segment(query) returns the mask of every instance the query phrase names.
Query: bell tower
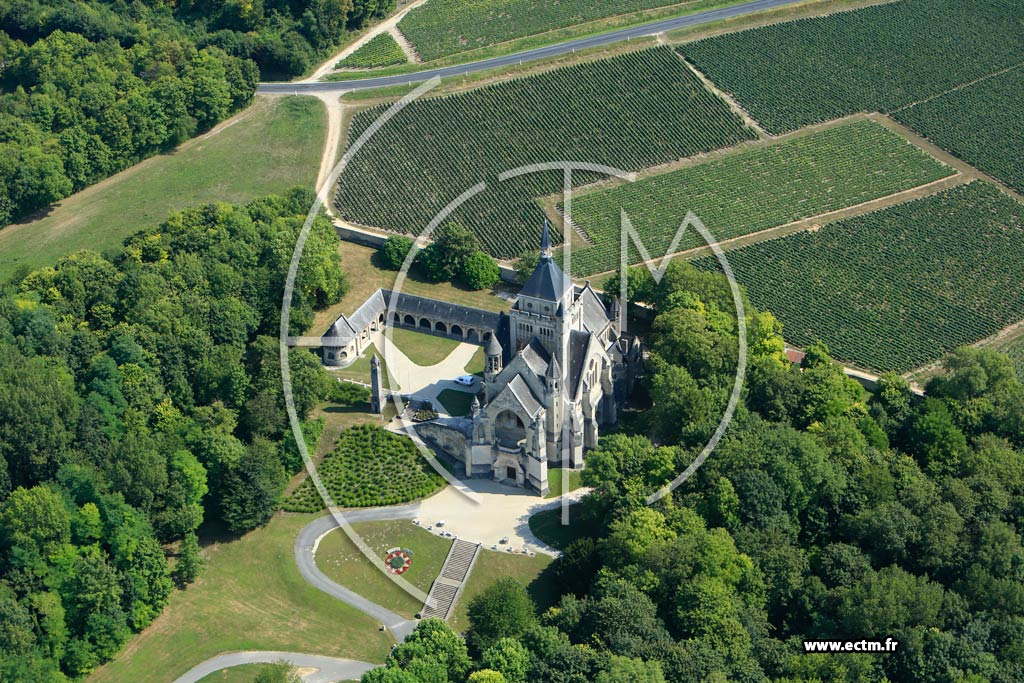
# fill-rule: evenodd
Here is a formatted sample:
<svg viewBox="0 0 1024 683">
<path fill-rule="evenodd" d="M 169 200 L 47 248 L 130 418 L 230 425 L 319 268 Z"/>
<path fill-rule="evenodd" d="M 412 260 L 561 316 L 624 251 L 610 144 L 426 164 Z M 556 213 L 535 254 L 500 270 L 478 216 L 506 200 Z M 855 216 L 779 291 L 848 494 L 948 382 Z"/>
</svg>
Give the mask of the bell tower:
<svg viewBox="0 0 1024 683">
<path fill-rule="evenodd" d="M 485 348 L 485 362 L 484 381 L 485 397 L 488 401 L 492 398 L 491 393 L 493 384 L 503 368 L 503 349 L 500 343 L 497 339 L 496 334 L 492 333 Z"/>
<path fill-rule="evenodd" d="M 539 261 L 532 274 L 522 288 L 510 313 L 510 341 L 516 350 L 521 349 L 535 337 L 564 366 L 564 324 L 572 303 L 572 282 L 554 260 L 551 240 L 549 223 L 545 220 L 541 237 Z"/>
</svg>

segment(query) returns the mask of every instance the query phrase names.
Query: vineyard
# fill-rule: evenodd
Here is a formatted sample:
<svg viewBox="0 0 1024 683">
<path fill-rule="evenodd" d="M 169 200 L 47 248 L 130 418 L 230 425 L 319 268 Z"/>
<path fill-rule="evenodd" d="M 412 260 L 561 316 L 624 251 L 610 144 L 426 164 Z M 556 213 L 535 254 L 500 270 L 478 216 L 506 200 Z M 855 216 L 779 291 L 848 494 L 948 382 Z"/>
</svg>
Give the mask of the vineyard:
<svg viewBox="0 0 1024 683">
<path fill-rule="evenodd" d="M 421 456 L 411 440 L 373 425 L 360 425 L 343 432 L 335 449 L 327 454 L 317 470 L 322 482 L 337 505 L 341 507 L 364 507 L 399 504 L 427 496 L 443 485 L 443 480 Z M 315 512 L 324 509 L 324 504 L 311 480 L 307 479 L 283 502 L 283 509 L 294 512 Z"/>
<path fill-rule="evenodd" d="M 336 68 L 359 69 L 381 67 L 406 63 L 406 57 L 401 47 L 390 33 L 384 32 L 371 39 L 351 54 L 337 63 Z"/>
<path fill-rule="evenodd" d="M 805 232 L 728 252 L 729 263 L 757 307 L 772 311 L 783 323 L 786 340 L 802 346 L 819 339 L 825 341 L 836 358 L 871 369 L 905 371 L 937 359 L 961 345 L 977 341 L 1024 317 L 1024 287 L 1019 276 L 1024 270 L 1024 207 L 988 183 L 977 182 L 867 215 L 828 225 L 816 232 Z M 707 270 L 719 268 L 713 257 L 694 261 Z"/>
<path fill-rule="evenodd" d="M 1017 339 L 999 350 L 1009 356 L 1015 368 L 1019 378 L 1024 382 L 1024 337 L 1018 337 Z"/>
<path fill-rule="evenodd" d="M 949 176 L 953 171 L 885 127 L 871 121 L 860 121 L 766 146 L 597 192 L 575 196 L 572 219 L 589 237 L 593 245 L 573 251 L 573 269 L 576 274 L 587 275 L 618 268 L 620 244 L 620 211 L 625 210 L 652 258 L 663 256 L 688 211 L 692 210 L 719 242 L 875 199 Z M 683 250 L 704 245 L 704 240 L 695 230 L 687 230 L 677 249 Z M 642 258 L 632 246 L 631 264 Z"/>
<path fill-rule="evenodd" d="M 687 10 L 698 11 L 709 6 L 720 6 L 723 2 L 712 0 L 604 0 L 598 2 L 587 0 L 431 0 L 424 5 L 410 11 L 399 24 L 399 28 L 415 47 L 419 55 L 426 61 L 560 28 L 571 26 L 612 16 L 672 5 L 679 5 Z"/>
<path fill-rule="evenodd" d="M 1008 72 L 894 113 L 894 117 L 971 164 L 1004 182 L 1018 191 L 1024 192 L 1024 160 L 1021 153 L 1024 148 L 1024 68 L 1017 68 Z"/>
<path fill-rule="evenodd" d="M 734 94 L 752 116 L 771 132 L 781 132 L 860 111 L 889 111 L 924 99 L 1020 63 L 1024 54 L 1024 3 L 1014 0 L 904 0 L 858 10 L 779 24 L 706 39 L 679 47 L 682 53 L 719 86 Z"/>
<path fill-rule="evenodd" d="M 527 164 L 566 160 L 605 164 L 631 171 L 735 144 L 756 136 L 721 99 L 708 92 L 672 49 L 666 47 L 625 54 L 615 58 L 565 67 L 536 76 L 499 83 L 463 94 L 413 101 L 383 127 L 353 159 L 340 179 L 335 201 L 339 215 L 350 221 L 418 235 L 441 209 L 465 191 L 484 181 L 488 189 L 472 198 L 451 217 L 479 235 L 484 247 L 495 257 L 512 258 L 536 246 L 543 213 L 534 199 L 562 190 L 562 171 L 547 171 L 499 183 L 497 174 Z M 386 104 L 355 115 L 348 138 L 353 141 L 384 111 Z M 578 172 L 574 178 L 579 185 L 603 177 Z"/>
</svg>

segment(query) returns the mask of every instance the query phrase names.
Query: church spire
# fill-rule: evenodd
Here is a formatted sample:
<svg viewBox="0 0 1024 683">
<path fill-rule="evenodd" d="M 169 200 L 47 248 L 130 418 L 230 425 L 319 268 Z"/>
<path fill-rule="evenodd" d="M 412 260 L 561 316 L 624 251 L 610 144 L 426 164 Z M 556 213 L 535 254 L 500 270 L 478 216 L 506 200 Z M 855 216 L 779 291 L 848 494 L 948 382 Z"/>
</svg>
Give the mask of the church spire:
<svg viewBox="0 0 1024 683">
<path fill-rule="evenodd" d="M 547 218 L 545 218 L 543 228 L 540 249 L 541 258 L 551 258 L 552 254 L 552 248 L 550 236 L 550 227 Z"/>
</svg>

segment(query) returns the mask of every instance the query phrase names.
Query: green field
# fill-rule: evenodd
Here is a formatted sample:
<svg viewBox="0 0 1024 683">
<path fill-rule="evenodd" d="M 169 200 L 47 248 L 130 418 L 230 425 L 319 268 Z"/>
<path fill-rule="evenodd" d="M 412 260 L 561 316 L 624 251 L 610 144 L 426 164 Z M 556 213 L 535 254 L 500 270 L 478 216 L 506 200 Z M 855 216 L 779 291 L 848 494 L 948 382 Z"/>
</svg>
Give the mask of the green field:
<svg viewBox="0 0 1024 683">
<path fill-rule="evenodd" d="M 631 171 L 735 144 L 756 136 L 722 100 L 709 93 L 670 47 L 646 50 L 487 86 L 464 94 L 415 101 L 400 112 L 355 156 L 340 181 L 335 203 L 340 214 L 350 221 L 418 235 L 445 205 L 482 181 L 489 185 L 451 216 L 475 232 L 492 255 L 509 258 L 536 247 L 543 212 L 534 199 L 562 189 L 562 171 L 549 171 L 499 183 L 497 174 L 530 163 L 568 160 L 607 164 Z M 382 113 L 384 104 L 354 116 L 348 139 L 354 139 Z M 574 178 L 581 184 L 600 176 L 578 172 Z"/>
<path fill-rule="evenodd" d="M 1024 192 L 1024 159 L 1021 152 L 1024 148 L 1024 68 L 1019 67 L 1010 71 L 902 110 L 895 111 L 892 116 L 969 163 L 1019 191 Z"/>
<path fill-rule="evenodd" d="M 563 475 L 566 471 L 561 468 L 548 467 L 549 492 L 544 498 L 555 498 L 560 496 L 564 493 L 568 493 L 578 489 L 582 485 L 581 480 L 581 470 L 568 470 L 568 487 L 563 489 Z"/>
<path fill-rule="evenodd" d="M 400 350 L 414 363 L 422 367 L 427 367 L 438 364 L 446 358 L 459 346 L 460 342 L 447 338 L 424 333 L 409 329 L 391 327 L 390 331 L 392 343 Z"/>
<path fill-rule="evenodd" d="M 385 32 L 376 36 L 345 58 L 338 62 L 337 68 L 355 69 L 364 68 L 373 68 L 404 64 L 407 60 L 403 50 L 390 33 Z"/>
<path fill-rule="evenodd" d="M 953 171 L 888 129 L 873 121 L 860 121 L 747 151 L 594 193 L 581 194 L 573 199 L 573 220 L 589 237 L 593 245 L 573 251 L 573 271 L 583 276 L 618 268 L 620 244 L 620 212 L 625 210 L 652 258 L 662 257 L 689 210 L 695 213 L 719 242 L 872 200 L 951 175 Z M 691 228 L 679 242 L 679 251 L 704 245 L 704 239 Z M 642 259 L 634 247 L 630 254 L 631 264 Z"/>
<path fill-rule="evenodd" d="M 389 651 L 390 638 L 377 630 L 378 624 L 371 618 L 313 588 L 301 577 L 293 559 L 293 544 L 300 529 L 315 518 L 310 515 L 277 515 L 264 527 L 237 539 L 226 539 L 204 546 L 206 564 L 198 580 L 185 591 L 176 591 L 164 611 L 146 630 L 132 638 L 120 654 L 89 677 L 90 683 L 169 683 L 199 662 L 227 652 L 249 650 L 275 650 L 312 653 L 380 663 Z"/>
<path fill-rule="evenodd" d="M 368 507 L 403 503 L 430 495 L 443 484 L 443 480 L 422 456 L 409 438 L 388 432 L 376 425 L 358 425 L 342 433 L 335 448 L 328 453 L 318 467 L 318 473 L 336 505 L 343 507 Z M 324 504 L 311 480 L 307 479 L 284 501 L 283 508 L 290 511 L 312 512 L 324 509 Z"/>
<path fill-rule="evenodd" d="M 424 61 L 428 61 L 516 39 L 619 15 L 668 6 L 678 6 L 679 13 L 694 12 L 731 3 L 714 0 L 692 0 L 688 2 L 676 0 L 568 0 L 431 0 L 426 4 L 412 10 L 400 22 L 399 27 Z"/>
<path fill-rule="evenodd" d="M 467 609 L 472 599 L 499 579 L 509 577 L 514 579 L 526 586 L 538 609 L 542 611 L 555 604 L 558 598 L 557 588 L 546 573 L 553 560 L 550 556 L 538 553 L 531 557 L 526 555 L 486 549 L 481 550 L 451 619 L 451 623 L 456 630 L 464 631 L 468 626 Z"/>
<path fill-rule="evenodd" d="M 0 230 L 0 278 L 6 278 L 21 264 L 34 268 L 54 263 L 59 257 L 83 248 L 102 250 L 119 246 L 125 237 L 139 229 L 160 223 L 173 211 L 206 202 L 242 203 L 298 185 L 313 188 L 324 144 L 326 117 L 323 105 L 314 98 L 290 97 L 280 99 L 258 98 L 250 108 L 212 134 L 193 139 L 171 153 L 153 157 L 58 203 L 47 216 Z"/>
<path fill-rule="evenodd" d="M 1024 207 L 988 183 L 977 182 L 866 215 L 830 224 L 815 232 L 804 232 L 727 252 L 731 267 L 757 307 L 772 311 L 783 323 L 786 340 L 801 346 L 819 339 L 826 342 L 835 358 L 874 370 L 907 371 L 937 359 L 961 345 L 977 341 L 1024 317 L 1024 290 L 1019 279 L 1024 269 Z M 718 269 L 714 258 L 694 261 L 699 267 Z"/>
<path fill-rule="evenodd" d="M 1024 17 L 1024 4 L 1013 0 L 901 0 L 854 11 L 805 19 L 705 39 L 680 47 L 681 52 L 720 87 L 735 95 L 747 111 L 767 129 L 777 133 L 860 111 L 889 111 L 941 93 L 1024 61 L 1024 32 L 1020 27 Z"/>
<path fill-rule="evenodd" d="M 317 566 L 331 579 L 384 607 L 412 619 L 422 609 L 423 604 L 382 573 L 379 567 L 372 564 L 342 531 L 336 530 L 324 537 L 316 552 Z M 380 559 L 381 567 L 389 549 L 397 547 L 411 551 L 412 561 L 409 569 L 402 577 L 427 594 L 434 580 L 439 574 L 453 541 L 433 534 L 407 520 L 393 521 L 356 523 L 351 526 Z"/>
</svg>

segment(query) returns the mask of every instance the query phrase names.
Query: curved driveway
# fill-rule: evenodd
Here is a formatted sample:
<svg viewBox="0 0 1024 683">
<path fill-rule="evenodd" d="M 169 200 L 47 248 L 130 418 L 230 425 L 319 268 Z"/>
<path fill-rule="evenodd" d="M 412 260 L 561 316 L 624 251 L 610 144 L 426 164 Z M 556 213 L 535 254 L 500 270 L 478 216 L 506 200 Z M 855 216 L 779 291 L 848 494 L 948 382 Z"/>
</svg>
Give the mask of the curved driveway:
<svg viewBox="0 0 1024 683">
<path fill-rule="evenodd" d="M 209 675 L 226 668 L 249 664 L 264 664 L 285 661 L 295 667 L 306 668 L 317 668 L 316 672 L 302 678 L 305 683 L 327 683 L 332 681 L 359 680 L 364 673 L 379 666 L 374 664 L 345 659 L 306 654 L 272 651 L 250 651 L 220 655 L 210 659 L 194 667 L 177 679 L 173 683 L 196 683 Z"/>
<path fill-rule="evenodd" d="M 402 641 L 415 629 L 416 621 L 410 620 L 382 607 L 349 589 L 338 584 L 325 575 L 316 565 L 315 552 L 320 540 L 329 532 L 339 527 L 332 514 L 326 514 L 307 525 L 299 532 L 294 545 L 294 559 L 303 578 L 314 587 L 370 616 L 387 627 L 398 642 Z M 384 521 L 396 519 L 415 519 L 420 504 L 407 505 L 347 511 L 343 514 L 347 522 Z"/>
<path fill-rule="evenodd" d="M 464 64 L 426 70 L 412 73 L 336 82 L 262 83 L 256 91 L 260 94 L 286 94 L 335 93 L 422 82 L 435 77 L 450 77 L 559 56 L 579 50 L 621 42 L 629 39 L 649 36 L 686 27 L 690 27 L 788 5 L 795 4 L 805 0 L 754 0 L 741 4 L 658 21 L 515 53 Z"/>
</svg>

